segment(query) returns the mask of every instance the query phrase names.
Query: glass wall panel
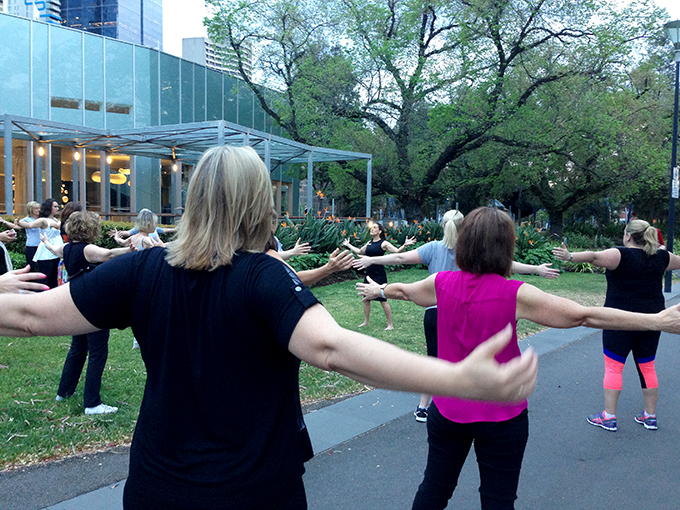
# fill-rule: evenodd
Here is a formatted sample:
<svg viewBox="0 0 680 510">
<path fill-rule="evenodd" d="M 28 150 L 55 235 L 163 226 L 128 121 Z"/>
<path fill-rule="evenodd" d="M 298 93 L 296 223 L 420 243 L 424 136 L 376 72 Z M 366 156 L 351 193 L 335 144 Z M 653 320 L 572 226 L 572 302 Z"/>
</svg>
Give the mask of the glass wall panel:
<svg viewBox="0 0 680 510">
<path fill-rule="evenodd" d="M 30 59 L 29 48 L 30 20 L 8 16 L 2 16 L 2 28 L 0 32 L 0 69 L 2 73 L 0 80 L 0 112 L 24 116 L 30 116 L 30 82 L 29 69 Z"/>
<path fill-rule="evenodd" d="M 104 119 L 106 108 L 104 93 L 104 39 L 87 34 L 84 35 L 84 52 L 85 56 L 84 65 L 85 72 L 84 81 L 84 91 L 85 125 L 100 128 L 104 128 Z"/>
<path fill-rule="evenodd" d="M 133 58 L 133 45 L 108 39 L 104 41 L 105 60 L 105 71 L 106 77 L 105 86 L 106 129 L 117 129 L 130 128 L 134 126 L 133 109 L 133 70 L 132 66 Z"/>
<path fill-rule="evenodd" d="M 158 69 L 158 59 L 159 53 L 147 48 L 135 47 L 135 127 L 142 127 L 155 126 L 159 125 L 159 92 Z"/>
<path fill-rule="evenodd" d="M 119 212 L 130 212 L 130 156 L 121 154 L 111 154 L 109 194 L 110 192 L 110 209 L 112 213 Z"/>
<path fill-rule="evenodd" d="M 198 65 L 194 65 L 194 116 L 195 122 L 202 122 L 206 120 L 205 97 L 205 78 L 206 68 Z"/>
<path fill-rule="evenodd" d="M 240 81 L 233 77 L 225 74 L 224 77 L 224 119 L 230 122 L 237 123 L 237 119 L 238 115 L 237 106 L 238 82 Z"/>
<path fill-rule="evenodd" d="M 135 166 L 136 206 L 138 211 L 143 208 L 147 208 L 154 212 L 158 212 L 161 208 L 160 191 L 160 161 L 157 159 L 153 159 L 141 157 L 137 157 L 135 161 Z"/>
<path fill-rule="evenodd" d="M 12 166 L 14 201 L 13 205 L 14 209 L 14 214 L 24 216 L 26 204 L 33 199 L 33 194 L 28 192 L 28 169 L 27 150 L 28 142 L 21 140 L 13 140 Z M 12 203 L 8 209 L 5 203 L 5 172 L 4 157 L 0 157 L 0 210 L 5 214 L 12 214 Z M 4 138 L 0 138 L 0 155 L 4 155 Z"/>
<path fill-rule="evenodd" d="M 32 23 L 32 29 L 33 33 L 32 48 L 33 67 L 32 72 L 32 116 L 36 118 L 45 119 L 49 119 L 49 108 L 50 102 L 48 90 L 49 89 L 48 40 L 48 25 L 39 23 Z"/>
<path fill-rule="evenodd" d="M 161 125 L 174 124 L 179 124 L 180 87 L 179 72 L 179 58 L 167 54 L 161 53 L 160 58 L 161 99 Z"/>
<path fill-rule="evenodd" d="M 53 180 L 57 181 L 59 193 L 53 193 L 54 199 L 58 201 L 61 206 L 75 199 L 73 189 L 73 162 L 74 150 L 72 147 L 52 145 L 52 154 Z"/>
<path fill-rule="evenodd" d="M 266 115 L 264 111 L 261 107 L 259 99 L 258 99 L 253 92 L 253 122 L 254 120 L 253 126 L 256 130 L 265 131 L 265 117 Z"/>
<path fill-rule="evenodd" d="M 239 83 L 238 104 L 238 123 L 244 126 L 251 127 L 253 126 L 253 92 L 243 83 Z"/>
<path fill-rule="evenodd" d="M 82 50 L 82 33 L 74 30 L 64 30 L 58 27 L 50 27 L 50 90 L 51 120 L 74 124 L 82 124 L 83 95 Z"/>
<path fill-rule="evenodd" d="M 206 71 L 207 79 L 207 120 L 220 120 L 223 118 L 222 93 L 222 81 L 223 73 L 209 69 Z"/>
<path fill-rule="evenodd" d="M 85 204 L 81 204 L 88 210 L 95 211 L 101 211 L 101 197 L 100 184 L 101 180 L 100 169 L 100 152 L 96 150 L 86 149 L 86 156 L 85 168 L 86 172 L 86 193 Z"/>
<path fill-rule="evenodd" d="M 181 123 L 189 123 L 194 121 L 194 115 L 193 111 L 194 107 L 193 100 L 194 80 L 193 76 L 194 68 L 192 63 L 184 60 L 180 60 L 181 72 L 181 80 L 182 84 L 181 89 Z"/>
<path fill-rule="evenodd" d="M 160 212 L 166 214 L 171 214 L 174 212 L 172 208 L 172 198 L 173 193 L 172 184 L 172 175 L 173 171 L 172 166 L 172 161 L 168 159 L 163 159 L 161 162 L 161 207 Z M 159 219 L 159 222 L 164 223 L 169 223 L 168 219 L 165 220 Z"/>
</svg>

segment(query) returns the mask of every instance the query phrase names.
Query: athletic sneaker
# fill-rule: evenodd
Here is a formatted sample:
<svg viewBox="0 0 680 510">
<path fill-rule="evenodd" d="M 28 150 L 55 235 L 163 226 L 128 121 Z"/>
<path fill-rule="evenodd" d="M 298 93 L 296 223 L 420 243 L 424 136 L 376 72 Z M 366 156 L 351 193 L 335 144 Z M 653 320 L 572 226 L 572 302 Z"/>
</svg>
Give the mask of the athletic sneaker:
<svg viewBox="0 0 680 510">
<path fill-rule="evenodd" d="M 644 425 L 645 428 L 649 430 L 658 430 L 656 416 L 657 415 L 645 417 L 645 411 L 643 410 L 634 418 L 637 423 Z"/>
<path fill-rule="evenodd" d="M 119 408 L 106 405 L 103 403 L 95 407 L 91 407 L 85 408 L 85 414 L 90 415 L 107 414 L 111 413 L 115 413 Z"/>
<path fill-rule="evenodd" d="M 419 406 L 414 412 L 415 417 L 416 421 L 421 422 L 427 422 L 428 408 Z"/>
<path fill-rule="evenodd" d="M 602 428 L 609 431 L 617 431 L 616 417 L 608 419 L 604 418 L 604 411 L 594 415 L 589 415 L 587 418 L 588 423 Z"/>
</svg>

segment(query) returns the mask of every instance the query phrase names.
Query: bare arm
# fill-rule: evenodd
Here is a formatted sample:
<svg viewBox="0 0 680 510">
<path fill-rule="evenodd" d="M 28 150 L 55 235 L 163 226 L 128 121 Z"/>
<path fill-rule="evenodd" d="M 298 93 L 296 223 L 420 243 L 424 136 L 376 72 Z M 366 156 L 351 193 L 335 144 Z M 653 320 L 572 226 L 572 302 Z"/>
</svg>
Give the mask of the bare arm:
<svg viewBox="0 0 680 510">
<path fill-rule="evenodd" d="M 87 261 L 91 263 L 103 263 L 117 256 L 129 253 L 133 250 L 132 245 L 122 248 L 106 249 L 89 243 L 84 249 L 84 254 Z"/>
<path fill-rule="evenodd" d="M 576 252 L 571 253 L 566 247 L 564 243 L 559 247 L 553 248 L 553 255 L 557 258 L 561 260 L 577 263 L 590 263 L 599 267 L 612 270 L 616 269 L 620 262 L 620 250 L 613 248 L 596 252 L 592 251 Z"/>
<path fill-rule="evenodd" d="M 301 255 L 309 253 L 311 248 L 308 242 L 300 243 L 300 239 L 298 239 L 294 247 L 289 250 L 284 250 L 286 251 L 279 252 L 279 254 L 283 260 L 287 260 L 294 256 Z"/>
<path fill-rule="evenodd" d="M 512 268 L 512 272 L 516 274 L 531 274 L 535 273 L 547 279 L 553 279 L 559 277 L 559 270 L 551 268 L 552 263 L 547 264 L 535 265 L 526 264 L 513 261 Z"/>
<path fill-rule="evenodd" d="M 407 252 L 371 257 L 361 256 L 360 258 L 353 261 L 352 266 L 356 269 L 364 269 L 372 265 L 385 265 L 408 264 L 418 264 L 422 262 L 417 250 L 412 250 Z"/>
<path fill-rule="evenodd" d="M 296 273 L 300 279 L 306 286 L 310 286 L 325 277 L 335 272 L 350 269 L 353 258 L 351 251 L 343 251 L 341 254 L 339 247 L 330 254 L 328 262 L 325 265 L 315 269 L 300 271 Z"/>
<path fill-rule="evenodd" d="M 323 307 L 317 304 L 307 310 L 298 323 L 290 339 L 289 350 L 298 357 L 319 368 L 336 371 L 365 384 L 402 391 L 421 392 L 440 395 L 451 395 L 466 398 L 501 401 L 515 401 L 523 399 L 532 392 L 535 385 L 537 370 L 537 358 L 532 351 L 501 366 L 492 357 L 507 344 L 511 335 L 511 328 L 507 327 L 500 333 L 481 345 L 464 360 L 455 364 L 434 358 L 410 353 L 377 339 L 341 328 Z"/>
<path fill-rule="evenodd" d="M 408 238 L 408 236 L 402 245 L 398 249 L 393 245 L 387 241 L 383 241 L 381 247 L 384 251 L 388 251 L 391 253 L 400 253 L 404 251 L 407 247 L 412 245 L 416 243 L 415 237 Z"/>
<path fill-rule="evenodd" d="M 358 248 L 354 246 L 350 243 L 349 239 L 345 239 L 344 241 L 343 239 L 342 245 L 346 247 L 356 254 L 361 255 L 365 254 L 367 245 L 369 243 L 367 243 L 360 248 Z"/>
<path fill-rule="evenodd" d="M 560 297 L 544 292 L 529 284 L 524 284 L 518 289 L 516 319 L 524 318 L 545 326 L 560 328 L 568 328 L 583 326 L 600 329 L 623 330 L 643 330 L 664 331 L 672 333 L 680 333 L 680 305 L 672 307 L 656 314 L 649 314 L 629 312 L 607 307 L 585 307 L 565 298 Z"/>
<path fill-rule="evenodd" d="M 673 270 L 680 269 L 680 257 L 676 255 L 671 252 L 669 252 L 669 262 L 666 270 Z M 663 248 L 658 248 L 661 249 L 665 249 L 665 247 Z"/>
<path fill-rule="evenodd" d="M 0 294 L 0 308 L 3 312 L 0 318 L 0 336 L 24 337 L 35 336 L 69 336 L 97 331 L 98 329 L 88 322 L 80 313 L 73 302 L 69 289 L 70 285 L 68 283 L 50 290 L 35 294 Z"/>
<path fill-rule="evenodd" d="M 357 283 L 356 288 L 359 295 L 364 296 L 363 301 L 368 301 L 383 296 L 388 299 L 396 299 L 410 301 L 422 307 L 435 306 L 437 303 L 436 296 L 435 281 L 436 275 L 430 275 L 429 277 L 421 281 L 408 284 L 402 283 L 385 284 L 379 285 L 368 276 L 368 283 Z M 381 287 L 383 292 L 380 293 Z"/>
<path fill-rule="evenodd" d="M 63 254 L 64 244 L 56 246 L 50 242 L 48 236 L 44 233 L 40 234 L 41 241 L 50 252 L 59 258 L 63 258 Z"/>
<path fill-rule="evenodd" d="M 39 280 L 47 277 L 42 273 L 29 272 L 30 270 L 30 265 L 28 265 L 22 269 L 7 272 L 0 276 L 0 293 L 21 293 L 24 291 L 38 291 L 49 290 L 49 287 L 40 283 L 34 283 L 33 280 Z"/>
</svg>

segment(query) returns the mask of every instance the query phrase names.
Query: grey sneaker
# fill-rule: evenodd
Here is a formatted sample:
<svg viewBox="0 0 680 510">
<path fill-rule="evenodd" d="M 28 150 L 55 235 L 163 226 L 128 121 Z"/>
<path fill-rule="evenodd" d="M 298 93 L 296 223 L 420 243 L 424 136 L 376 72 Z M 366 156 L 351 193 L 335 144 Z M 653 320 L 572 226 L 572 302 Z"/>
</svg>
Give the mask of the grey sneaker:
<svg viewBox="0 0 680 510">
<path fill-rule="evenodd" d="M 414 414 L 416 421 L 421 422 L 427 422 L 428 410 L 428 408 L 421 407 L 419 406 L 414 412 Z"/>
<path fill-rule="evenodd" d="M 657 430 L 658 428 L 657 424 L 656 415 L 645 417 L 645 411 L 643 410 L 634 418 L 637 423 L 644 425 L 645 428 L 649 430 Z"/>
</svg>

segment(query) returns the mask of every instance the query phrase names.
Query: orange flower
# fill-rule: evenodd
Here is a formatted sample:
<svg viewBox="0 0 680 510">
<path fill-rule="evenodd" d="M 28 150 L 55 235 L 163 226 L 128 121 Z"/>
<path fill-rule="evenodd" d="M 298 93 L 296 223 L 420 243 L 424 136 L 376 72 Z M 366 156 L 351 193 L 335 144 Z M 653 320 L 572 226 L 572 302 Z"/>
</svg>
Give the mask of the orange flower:
<svg viewBox="0 0 680 510">
<path fill-rule="evenodd" d="M 414 220 L 413 222 L 414 224 L 418 224 L 418 221 Z"/>
<path fill-rule="evenodd" d="M 287 227 L 286 222 L 282 222 L 281 225 L 282 227 L 286 227 L 286 225 Z"/>
<path fill-rule="evenodd" d="M 356 239 L 357 238 L 357 234 L 355 231 L 353 235 Z"/>
<path fill-rule="evenodd" d="M 534 241 L 533 240 L 529 240 L 529 244 L 532 245 L 533 245 Z"/>
<path fill-rule="evenodd" d="M 342 235 L 345 236 L 347 231 L 345 230 L 343 230 Z"/>
</svg>

